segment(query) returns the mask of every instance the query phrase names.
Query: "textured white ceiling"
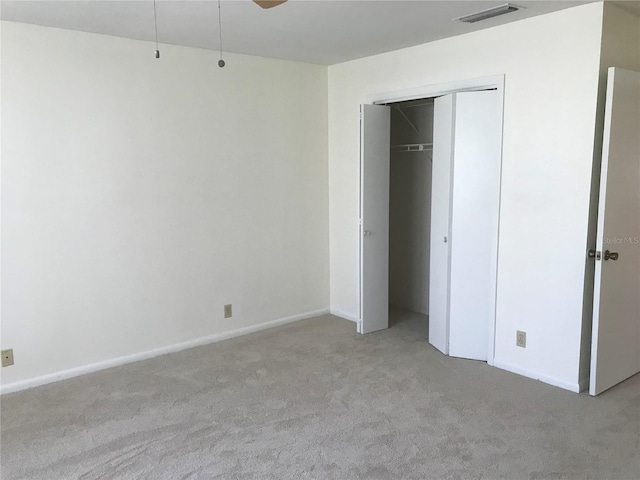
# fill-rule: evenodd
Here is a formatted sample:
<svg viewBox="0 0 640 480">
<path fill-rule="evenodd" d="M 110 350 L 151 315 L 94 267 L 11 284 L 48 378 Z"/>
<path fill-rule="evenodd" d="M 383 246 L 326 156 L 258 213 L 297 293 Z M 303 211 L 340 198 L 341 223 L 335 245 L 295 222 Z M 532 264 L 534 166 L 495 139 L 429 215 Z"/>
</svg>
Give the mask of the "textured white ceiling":
<svg viewBox="0 0 640 480">
<path fill-rule="evenodd" d="M 526 8 L 517 12 L 471 25 L 451 20 L 457 17 L 506 3 L 502 0 L 387 1 L 293 0 L 269 10 L 263 10 L 249 0 L 222 0 L 223 44 L 225 51 L 328 65 L 427 42 L 583 4 L 589 1 L 547 0 L 511 2 Z M 3 20 L 21 22 L 150 41 L 154 39 L 153 0 L 105 1 L 82 0 L 78 1 L 3 1 L 1 12 Z M 218 49 L 217 3 L 213 1 L 157 0 L 159 40 L 164 43 L 211 49 Z M 632 2 L 631 8 L 635 8 L 638 2 Z"/>
</svg>

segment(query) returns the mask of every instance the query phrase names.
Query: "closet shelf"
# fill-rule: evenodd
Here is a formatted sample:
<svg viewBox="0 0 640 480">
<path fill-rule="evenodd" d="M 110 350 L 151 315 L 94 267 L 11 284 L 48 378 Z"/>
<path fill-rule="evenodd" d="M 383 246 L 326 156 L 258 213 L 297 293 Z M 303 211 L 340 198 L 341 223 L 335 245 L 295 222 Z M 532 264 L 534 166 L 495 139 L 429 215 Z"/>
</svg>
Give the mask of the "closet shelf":
<svg viewBox="0 0 640 480">
<path fill-rule="evenodd" d="M 434 148 L 432 143 L 422 143 L 420 144 L 411 144 L 391 145 L 391 151 L 396 152 L 413 152 L 430 151 Z"/>
</svg>

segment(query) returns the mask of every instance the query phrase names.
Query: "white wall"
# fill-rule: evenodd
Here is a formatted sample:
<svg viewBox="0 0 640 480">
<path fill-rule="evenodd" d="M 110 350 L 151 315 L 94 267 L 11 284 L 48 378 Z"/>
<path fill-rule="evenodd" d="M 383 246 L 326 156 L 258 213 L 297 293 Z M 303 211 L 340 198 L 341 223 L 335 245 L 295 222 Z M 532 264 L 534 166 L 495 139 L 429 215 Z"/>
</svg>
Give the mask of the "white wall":
<svg viewBox="0 0 640 480">
<path fill-rule="evenodd" d="M 600 78 L 598 94 L 598 112 L 596 124 L 596 132 L 594 144 L 594 157 L 592 179 L 591 209 L 589 218 L 588 249 L 594 249 L 596 244 L 597 222 L 600 172 L 607 77 L 607 71 L 609 67 L 617 67 L 630 70 L 640 71 L 640 17 L 608 2 L 604 3 L 600 66 Z M 586 386 L 589 377 L 593 306 L 593 290 L 595 270 L 595 260 L 587 260 L 584 289 L 583 327 L 580 368 L 580 377 L 582 384 Z"/>
<path fill-rule="evenodd" d="M 4 387 L 44 375 L 291 316 L 328 309 L 327 67 L 227 54 L 227 67 L 219 70 L 215 52 L 161 45 L 161 60 L 153 58 L 154 45 L 132 40 L 2 22 L 2 348 L 14 348 L 16 365 L 1 370 Z M 223 304 L 233 303 L 234 317 L 223 320 Z"/>
<path fill-rule="evenodd" d="M 379 93 L 505 73 L 504 143 L 495 361 L 496 365 L 573 390 L 578 390 L 585 262 L 602 25 L 602 4 L 590 4 L 473 33 L 329 67 L 329 159 L 331 287 L 331 309 L 356 317 L 358 310 L 358 104 L 370 102 Z M 527 331 L 527 349 L 515 347 L 516 330 Z"/>
<path fill-rule="evenodd" d="M 392 152 L 390 166 L 390 220 L 389 243 L 389 304 L 427 315 L 429 311 L 430 236 L 431 176 L 431 151 L 427 152 Z M 419 133 L 414 131 L 396 109 L 392 109 L 391 122 L 391 145 L 413 143 L 431 143 L 433 139 L 433 104 L 404 109 L 404 112 L 416 127 Z"/>
</svg>

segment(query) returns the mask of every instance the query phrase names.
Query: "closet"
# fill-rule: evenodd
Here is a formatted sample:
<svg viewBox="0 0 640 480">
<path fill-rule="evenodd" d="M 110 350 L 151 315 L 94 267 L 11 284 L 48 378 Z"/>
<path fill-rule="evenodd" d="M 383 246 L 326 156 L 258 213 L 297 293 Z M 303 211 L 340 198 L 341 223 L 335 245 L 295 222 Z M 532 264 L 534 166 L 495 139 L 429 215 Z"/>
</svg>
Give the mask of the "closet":
<svg viewBox="0 0 640 480">
<path fill-rule="evenodd" d="M 389 305 L 425 315 L 423 333 L 427 335 L 427 316 L 429 312 L 430 240 L 432 146 L 433 142 L 433 115 L 434 103 L 433 99 L 427 99 L 400 103 L 391 105 L 389 207 Z"/>
<path fill-rule="evenodd" d="M 497 277 L 498 226 L 500 190 L 502 114 L 497 90 L 450 93 L 433 98 L 380 105 L 363 105 L 361 112 L 360 262 L 360 317 L 357 331 L 364 333 L 388 328 L 388 306 L 392 305 L 428 315 L 429 342 L 443 353 L 459 357 L 482 360 L 492 359 Z"/>
</svg>

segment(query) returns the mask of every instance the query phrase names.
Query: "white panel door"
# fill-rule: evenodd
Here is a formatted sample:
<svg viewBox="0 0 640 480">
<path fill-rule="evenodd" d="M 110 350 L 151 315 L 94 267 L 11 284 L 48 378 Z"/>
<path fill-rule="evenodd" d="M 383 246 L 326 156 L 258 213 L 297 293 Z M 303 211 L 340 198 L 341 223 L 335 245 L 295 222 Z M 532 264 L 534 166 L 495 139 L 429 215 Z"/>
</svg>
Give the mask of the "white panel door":
<svg viewBox="0 0 640 480">
<path fill-rule="evenodd" d="M 501 167 L 500 116 L 497 91 L 479 91 L 473 92 L 457 93 L 455 101 L 455 130 L 452 190 L 451 225 L 451 247 L 449 329 L 449 355 L 458 357 L 488 361 L 491 330 L 494 324 L 497 268 L 498 229 Z"/>
<path fill-rule="evenodd" d="M 436 98 L 434 102 L 433 160 L 432 171 L 431 200 L 430 274 L 429 289 L 429 343 L 443 353 L 449 354 L 449 342 L 448 319 L 449 311 L 450 227 L 451 171 L 453 151 L 455 94 Z"/>
<path fill-rule="evenodd" d="M 389 222 L 390 141 L 390 107 L 374 105 L 362 105 L 361 107 L 360 218 L 360 318 L 358 326 L 359 333 L 368 333 L 388 328 Z"/>
<path fill-rule="evenodd" d="M 589 394 L 597 395 L 640 371 L 640 136 L 640 73 L 611 68 L 608 72 L 603 150 L 601 170 L 599 205 L 596 248 L 602 257 L 596 260 L 590 381 Z"/>
</svg>

